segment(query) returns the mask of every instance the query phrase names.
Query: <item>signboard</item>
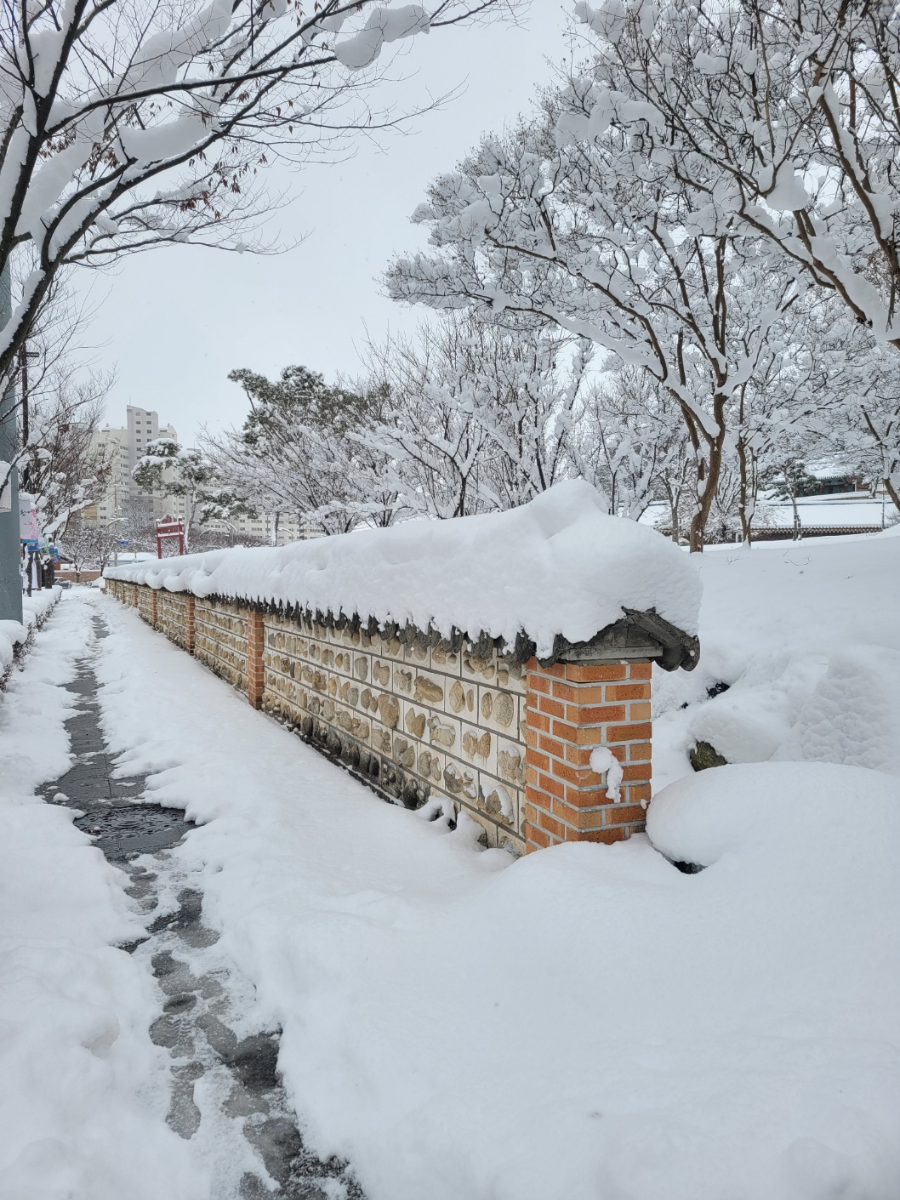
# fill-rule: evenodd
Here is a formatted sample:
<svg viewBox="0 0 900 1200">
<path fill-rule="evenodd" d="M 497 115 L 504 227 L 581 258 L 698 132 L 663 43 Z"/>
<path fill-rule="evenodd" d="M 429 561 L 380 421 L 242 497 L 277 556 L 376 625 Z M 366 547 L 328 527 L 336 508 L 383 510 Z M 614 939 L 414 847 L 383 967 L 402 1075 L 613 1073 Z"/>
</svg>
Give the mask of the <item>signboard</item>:
<svg viewBox="0 0 900 1200">
<path fill-rule="evenodd" d="M 41 530 L 38 515 L 33 496 L 27 493 L 19 492 L 19 509 L 20 539 L 25 540 L 41 540 Z"/>
</svg>

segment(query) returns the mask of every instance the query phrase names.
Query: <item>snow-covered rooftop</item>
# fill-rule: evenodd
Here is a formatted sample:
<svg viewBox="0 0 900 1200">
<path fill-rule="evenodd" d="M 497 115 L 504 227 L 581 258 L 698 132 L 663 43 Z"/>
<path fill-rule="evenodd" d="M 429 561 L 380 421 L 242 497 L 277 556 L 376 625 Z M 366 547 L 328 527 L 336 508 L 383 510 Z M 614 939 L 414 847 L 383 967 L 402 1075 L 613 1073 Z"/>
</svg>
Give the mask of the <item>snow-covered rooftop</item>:
<svg viewBox="0 0 900 1200">
<path fill-rule="evenodd" d="M 379 530 L 370 529 L 273 548 L 234 548 L 110 568 L 105 575 L 172 591 L 305 607 L 339 615 L 431 628 L 448 637 L 454 627 L 476 639 L 482 632 L 511 644 L 522 631 L 536 644 L 538 656 L 550 655 L 557 634 L 572 642 L 586 641 L 622 618 L 624 608 L 655 612 L 685 633 L 696 633 L 701 592 L 697 566 L 669 540 L 646 526 L 607 515 L 597 491 L 584 481 L 564 481 L 517 510 L 441 521 L 418 520 Z"/>
</svg>

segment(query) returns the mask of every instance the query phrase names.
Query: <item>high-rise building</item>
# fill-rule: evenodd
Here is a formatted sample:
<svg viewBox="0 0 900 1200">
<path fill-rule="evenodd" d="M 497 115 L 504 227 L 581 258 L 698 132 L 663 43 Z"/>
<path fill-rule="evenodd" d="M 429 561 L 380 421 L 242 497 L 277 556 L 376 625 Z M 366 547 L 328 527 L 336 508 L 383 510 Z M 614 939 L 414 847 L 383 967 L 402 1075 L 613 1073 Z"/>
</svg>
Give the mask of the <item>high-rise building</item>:
<svg viewBox="0 0 900 1200">
<path fill-rule="evenodd" d="M 130 405 L 127 408 L 127 424 L 125 428 L 103 427 L 96 436 L 96 449 L 111 461 L 112 472 L 105 493 L 96 506 L 96 518 L 102 521 L 117 519 L 139 520 L 142 515 L 148 522 L 165 514 L 184 518 L 185 508 L 183 498 L 167 495 L 161 491 L 146 492 L 139 488 L 132 474 L 141 457 L 147 453 L 151 442 L 159 437 L 177 440 L 176 430 L 170 425 L 160 426 L 157 412 Z"/>
<path fill-rule="evenodd" d="M 95 448 L 110 461 L 112 469 L 106 490 L 95 506 L 85 511 L 86 518 L 106 523 L 121 521 L 123 540 L 149 526 L 156 519 L 165 515 L 187 519 L 186 503 L 182 497 L 168 495 L 163 491 L 143 492 L 132 477 L 134 469 L 156 438 L 166 438 L 177 442 L 176 430 L 170 425 L 160 426 L 157 412 L 130 405 L 127 409 L 127 425 L 123 428 L 104 427 L 95 436 Z M 295 515 L 283 514 L 277 518 L 271 513 L 260 512 L 257 516 L 239 516 L 230 521 L 210 520 L 204 526 L 211 532 L 224 535 L 224 540 L 261 542 L 282 544 L 302 538 L 319 536 L 323 531 Z"/>
</svg>

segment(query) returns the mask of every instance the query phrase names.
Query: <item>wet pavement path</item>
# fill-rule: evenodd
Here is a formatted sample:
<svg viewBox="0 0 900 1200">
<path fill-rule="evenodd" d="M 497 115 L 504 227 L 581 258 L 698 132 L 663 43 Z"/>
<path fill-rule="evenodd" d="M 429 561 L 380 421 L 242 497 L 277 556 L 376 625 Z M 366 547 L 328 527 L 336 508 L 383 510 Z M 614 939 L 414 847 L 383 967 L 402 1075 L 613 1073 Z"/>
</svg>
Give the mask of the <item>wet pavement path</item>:
<svg viewBox="0 0 900 1200">
<path fill-rule="evenodd" d="M 92 659 L 86 656 L 68 690 L 79 696 L 77 711 L 66 723 L 75 760 L 67 774 L 40 790 L 46 800 L 82 811 L 75 825 L 93 837 L 110 862 L 131 877 L 127 892 L 146 921 L 146 938 L 124 947 L 156 977 L 161 1011 L 150 1030 L 154 1043 L 167 1049 L 171 1057 L 171 1099 L 167 1122 L 181 1137 L 193 1140 L 213 1179 L 210 1200 L 366 1200 L 341 1160 L 322 1161 L 306 1150 L 277 1070 L 279 1030 L 254 1029 L 251 1015 L 254 1007 L 253 987 L 217 949 L 218 934 L 203 923 L 203 895 L 173 850 L 194 827 L 180 809 L 163 808 L 144 800 L 145 777 L 113 778 L 114 763 L 104 743 Z M 107 636 L 104 622 L 94 617 L 94 632 L 97 639 Z"/>
</svg>

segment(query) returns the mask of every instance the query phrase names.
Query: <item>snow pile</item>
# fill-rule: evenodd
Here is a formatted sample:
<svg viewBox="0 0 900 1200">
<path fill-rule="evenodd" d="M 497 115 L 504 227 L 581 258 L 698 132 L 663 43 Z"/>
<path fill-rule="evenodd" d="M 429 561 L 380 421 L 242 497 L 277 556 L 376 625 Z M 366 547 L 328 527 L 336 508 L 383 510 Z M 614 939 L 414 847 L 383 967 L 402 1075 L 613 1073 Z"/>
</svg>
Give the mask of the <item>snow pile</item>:
<svg viewBox="0 0 900 1200">
<path fill-rule="evenodd" d="M 586 640 L 623 617 L 623 607 L 656 612 L 687 633 L 695 633 L 700 596 L 696 566 L 675 545 L 651 529 L 607 515 L 596 491 L 584 481 L 565 481 L 517 510 L 441 521 L 412 521 L 383 530 L 367 530 L 274 548 L 236 548 L 107 569 L 106 576 L 203 597 L 213 595 L 267 603 L 300 605 L 327 612 L 435 629 L 447 637 L 455 627 L 476 639 L 482 631 L 511 643 L 522 630 L 537 644 L 538 655 L 550 655 L 557 633 L 574 642 Z"/>
<path fill-rule="evenodd" d="M 31 597 L 23 596 L 23 615 L 24 619 L 22 623 L 9 620 L 0 620 L 0 680 L 13 661 L 17 648 L 26 642 L 33 627 L 43 619 L 61 595 L 61 589 L 57 587 L 52 589 L 43 589 L 34 593 Z"/>
<path fill-rule="evenodd" d="M 74 811 L 44 804 L 34 797 L 35 787 L 64 773 L 71 762 L 63 721 L 70 715 L 76 698 L 60 686 L 74 675 L 74 659 L 90 636 L 88 607 L 65 600 L 53 620 L 41 634 L 21 676 L 17 672 L 0 700 L 0 1080 L 0 1199 L 8 1200 L 156 1200 L 208 1200 L 208 1192 L 179 1139 L 166 1125 L 165 1053 L 152 1045 L 146 1028 L 159 1011 L 151 983 L 126 953 L 111 945 L 141 935 L 142 927 L 129 913 L 121 878 L 73 824 Z M 46 600 L 50 593 L 42 592 L 31 601 Z"/>
<path fill-rule="evenodd" d="M 220 945 L 256 984 L 261 1018 L 284 1029 L 279 1064 L 313 1148 L 349 1157 L 370 1200 L 594 1200 L 601 1196 L 645 1200 L 823 1200 L 828 1196 L 885 1198 L 900 1195 L 900 904 L 895 865 L 900 848 L 900 786 L 885 773 L 818 763 L 729 766 L 675 784 L 650 805 L 650 834 L 615 846 L 567 845 L 513 862 L 502 850 L 473 851 L 464 830 L 383 804 L 146 627 L 135 614 L 88 592 L 84 601 L 102 605 L 113 632 L 100 647 L 104 726 L 126 772 L 151 769 L 150 792 L 206 821 L 177 852 L 191 869 L 205 871 L 204 914 L 223 934 Z M 669 859 L 703 864 L 699 874 L 683 874 Z"/>
<path fill-rule="evenodd" d="M 698 739 L 708 742 L 730 762 L 815 760 L 857 765 L 900 775 L 900 622 L 897 617 L 897 583 L 900 578 L 900 538 L 883 535 L 822 539 L 786 544 L 760 544 L 751 550 L 715 548 L 703 553 L 700 572 L 704 593 L 700 622 L 701 660 L 693 675 L 654 673 L 654 778 L 658 787 L 692 772 L 687 755 Z"/>
</svg>

